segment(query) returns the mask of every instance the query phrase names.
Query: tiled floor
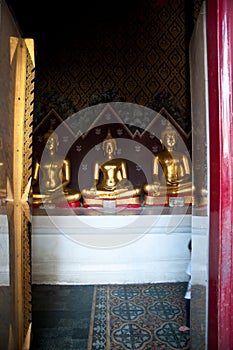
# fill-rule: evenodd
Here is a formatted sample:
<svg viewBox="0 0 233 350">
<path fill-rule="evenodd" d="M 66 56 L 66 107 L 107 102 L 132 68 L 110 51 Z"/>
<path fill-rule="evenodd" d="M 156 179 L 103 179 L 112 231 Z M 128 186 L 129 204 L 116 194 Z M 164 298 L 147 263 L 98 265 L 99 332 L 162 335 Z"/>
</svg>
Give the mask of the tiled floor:
<svg viewBox="0 0 233 350">
<path fill-rule="evenodd" d="M 8 349 L 9 331 L 10 322 L 11 318 L 11 311 L 12 313 L 11 307 L 11 303 L 10 305 L 11 299 L 10 292 L 10 288 L 5 286 L 1 286 L 0 289 L 0 349 L 4 349 L 2 350 Z"/>
<path fill-rule="evenodd" d="M 71 349 L 86 350 L 88 345 L 89 327 L 90 327 L 92 307 L 94 286 L 66 286 L 34 285 L 32 288 L 33 311 L 32 316 L 32 341 L 31 350 L 66 350 Z"/>
<path fill-rule="evenodd" d="M 93 286 L 89 285 L 81 286 L 60 286 L 36 285 L 32 286 L 33 299 L 33 307 L 32 322 L 33 326 L 31 350 L 102 350 L 143 349 L 147 350 L 189 349 L 189 332 L 183 335 L 177 330 L 185 318 L 185 305 L 184 294 L 186 283 L 179 284 L 133 285 L 127 285 Z"/>
</svg>

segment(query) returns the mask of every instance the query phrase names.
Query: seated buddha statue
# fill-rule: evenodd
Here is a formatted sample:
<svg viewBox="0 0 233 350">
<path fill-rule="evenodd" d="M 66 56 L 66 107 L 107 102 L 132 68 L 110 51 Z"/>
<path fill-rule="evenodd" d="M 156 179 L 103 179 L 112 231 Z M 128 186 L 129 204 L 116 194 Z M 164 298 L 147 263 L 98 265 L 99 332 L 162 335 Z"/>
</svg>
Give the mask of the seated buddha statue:
<svg viewBox="0 0 233 350">
<path fill-rule="evenodd" d="M 46 143 L 44 152 L 46 152 L 44 158 L 43 156 L 44 161 L 40 163 L 37 160 L 34 165 L 34 169 L 32 177 L 32 188 L 33 196 L 32 194 L 33 204 L 37 206 L 44 203 L 53 203 L 58 206 L 69 203 L 73 206 L 79 206 L 79 201 L 81 197 L 81 193 L 74 190 L 68 187 L 71 181 L 71 165 L 69 159 L 63 159 L 57 152 L 59 144 L 59 140 L 57 134 L 52 130 L 50 130 L 43 136 Z"/>
<path fill-rule="evenodd" d="M 116 200 L 116 206 L 121 205 L 125 206 L 136 205 L 140 206 L 140 199 L 141 189 L 133 186 L 128 179 L 127 172 L 127 165 L 124 159 L 117 158 L 113 158 L 117 150 L 117 145 L 116 140 L 112 138 L 110 130 L 108 130 L 107 136 L 102 145 L 105 157 L 101 162 L 96 162 L 94 165 L 94 178 L 93 185 L 90 189 L 85 188 L 81 191 L 84 201 L 84 206 L 103 205 L 103 200 Z"/>
<path fill-rule="evenodd" d="M 183 153 L 175 150 L 175 146 L 177 142 L 177 132 L 169 124 L 161 134 L 161 143 L 163 147 L 162 151 L 156 154 L 153 161 L 153 182 L 147 184 L 143 187 L 145 194 L 145 204 L 152 205 L 161 202 L 155 197 L 162 196 L 168 197 L 171 196 L 183 196 L 188 203 L 191 201 L 192 193 L 192 186 L 190 166 L 187 156 Z"/>
</svg>

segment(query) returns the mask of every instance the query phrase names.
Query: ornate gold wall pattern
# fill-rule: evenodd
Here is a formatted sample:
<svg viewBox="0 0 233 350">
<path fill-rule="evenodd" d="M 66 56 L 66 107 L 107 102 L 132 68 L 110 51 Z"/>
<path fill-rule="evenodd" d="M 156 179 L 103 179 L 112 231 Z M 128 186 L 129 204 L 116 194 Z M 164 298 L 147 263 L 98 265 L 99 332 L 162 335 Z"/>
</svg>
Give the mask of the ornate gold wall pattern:
<svg viewBox="0 0 233 350">
<path fill-rule="evenodd" d="M 127 11 L 122 8 L 113 19 L 111 13 L 105 13 L 104 20 L 95 22 L 84 13 L 82 26 L 76 25 L 76 34 L 72 40 L 68 38 L 62 39 L 59 45 L 51 45 L 51 48 L 38 53 L 35 102 L 35 121 L 36 125 L 53 108 L 61 115 L 59 100 L 63 100 L 70 104 L 75 111 L 80 110 L 88 106 L 93 95 L 99 91 L 108 90 L 116 92 L 119 96 L 123 96 L 126 102 L 136 103 L 145 106 L 149 105 L 155 94 L 162 93 L 170 94 L 173 98 L 182 108 L 186 118 L 190 118 L 188 47 L 186 35 L 186 25 L 185 0 L 170 0 L 161 2 L 159 7 L 157 0 L 148 0 L 137 2 Z M 196 0 L 193 12 L 193 22 L 198 11 L 200 0 Z M 57 104 L 53 101 L 52 106 L 48 96 L 52 93 L 56 96 Z M 64 113 L 64 119 L 69 115 Z"/>
</svg>

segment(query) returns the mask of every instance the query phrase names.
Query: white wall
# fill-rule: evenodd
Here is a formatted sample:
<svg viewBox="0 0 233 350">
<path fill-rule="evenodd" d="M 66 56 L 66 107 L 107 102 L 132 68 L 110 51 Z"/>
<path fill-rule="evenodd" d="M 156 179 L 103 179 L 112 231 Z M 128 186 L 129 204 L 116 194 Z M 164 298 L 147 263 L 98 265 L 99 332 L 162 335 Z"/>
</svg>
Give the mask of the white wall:
<svg viewBox="0 0 233 350">
<path fill-rule="evenodd" d="M 116 283 L 138 283 L 187 281 L 185 270 L 190 257 L 187 245 L 191 235 L 191 215 L 138 215 L 76 216 L 33 216 L 32 227 L 32 283 L 37 284 L 93 284 Z"/>
<path fill-rule="evenodd" d="M 9 270 L 10 272 L 9 265 L 9 236 L 8 223 L 7 216 L 5 215 L 0 215 L 0 285 L 3 286 L 8 286 L 9 284 Z"/>
</svg>

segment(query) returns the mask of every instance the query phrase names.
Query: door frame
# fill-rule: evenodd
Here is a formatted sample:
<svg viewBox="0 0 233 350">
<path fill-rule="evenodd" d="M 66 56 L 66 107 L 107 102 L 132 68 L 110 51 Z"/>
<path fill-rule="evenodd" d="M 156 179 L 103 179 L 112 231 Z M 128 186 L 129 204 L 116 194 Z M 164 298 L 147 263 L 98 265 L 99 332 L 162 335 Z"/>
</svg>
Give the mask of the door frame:
<svg viewBox="0 0 233 350">
<path fill-rule="evenodd" d="M 233 2 L 226 0 L 212 0 L 207 2 L 207 36 L 208 58 L 209 111 L 210 161 L 210 237 L 209 260 L 209 300 L 208 323 L 208 348 L 212 350 L 219 349 L 229 350 L 232 349 L 233 330 L 233 316 L 232 312 L 233 304 L 233 298 L 231 292 L 233 288 L 233 254 L 232 250 L 233 194 L 233 154 L 232 131 L 233 127 L 232 120 L 233 112 L 232 107 L 233 103 L 232 88 L 233 47 Z"/>
</svg>

